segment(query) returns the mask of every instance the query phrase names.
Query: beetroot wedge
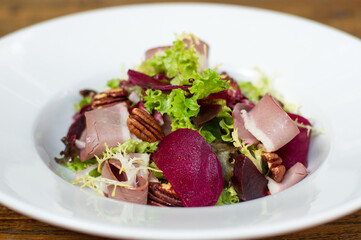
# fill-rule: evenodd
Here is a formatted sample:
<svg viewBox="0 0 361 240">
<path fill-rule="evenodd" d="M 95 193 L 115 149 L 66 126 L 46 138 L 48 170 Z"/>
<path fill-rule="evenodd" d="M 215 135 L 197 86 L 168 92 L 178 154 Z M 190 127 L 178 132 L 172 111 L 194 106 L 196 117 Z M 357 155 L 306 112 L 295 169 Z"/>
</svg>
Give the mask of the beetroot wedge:
<svg viewBox="0 0 361 240">
<path fill-rule="evenodd" d="M 241 200 L 246 201 L 262 197 L 267 195 L 267 186 L 268 182 L 266 178 L 258 171 L 256 167 L 252 162 L 252 161 L 245 156 L 240 154 L 236 156 L 234 166 L 234 173 L 232 181 L 233 181 L 235 191 L 236 191 L 238 196 Z"/>
<path fill-rule="evenodd" d="M 302 127 L 298 127 L 300 132 L 299 134 L 283 147 L 276 152 L 283 160 L 283 165 L 288 169 L 290 168 L 298 162 L 302 163 L 306 168 L 308 165 L 308 154 L 311 137 L 311 132 L 306 128 Z M 306 126 L 311 126 L 310 122 L 305 118 L 296 114 L 288 113 L 292 120 L 298 120 L 296 121 L 303 124 Z"/>
<path fill-rule="evenodd" d="M 185 207 L 193 207 L 210 206 L 215 205 L 221 193 L 223 186 L 222 168 L 215 154 L 209 145 L 198 132 L 190 129 L 178 129 L 165 137 L 160 143 L 157 150 L 153 153 L 151 157 L 159 169 L 162 170 L 165 177 L 171 184 Z"/>
</svg>

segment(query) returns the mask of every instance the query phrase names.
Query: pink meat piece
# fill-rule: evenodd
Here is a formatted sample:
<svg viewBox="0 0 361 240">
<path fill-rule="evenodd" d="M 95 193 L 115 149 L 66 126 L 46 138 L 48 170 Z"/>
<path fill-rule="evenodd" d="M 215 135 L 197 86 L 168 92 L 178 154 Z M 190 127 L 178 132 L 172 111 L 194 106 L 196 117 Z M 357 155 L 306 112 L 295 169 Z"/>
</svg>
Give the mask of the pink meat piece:
<svg viewBox="0 0 361 240">
<path fill-rule="evenodd" d="M 282 181 L 279 183 L 276 182 L 271 179 L 269 180 L 268 187 L 271 194 L 274 194 L 284 190 L 294 185 L 299 182 L 308 175 L 307 169 L 306 168 L 303 164 L 298 162 L 289 169 L 287 171 Z"/>
<path fill-rule="evenodd" d="M 81 161 L 84 161 L 95 156 L 95 155 L 100 156 L 106 149 L 105 142 L 108 147 L 113 147 L 130 139 L 130 133 L 126 123 L 129 115 L 128 108 L 126 103 L 123 102 L 112 106 L 105 108 L 96 109 L 85 113 L 86 121 L 86 136 L 84 152 L 81 157 Z"/>
<path fill-rule="evenodd" d="M 244 141 L 246 145 L 252 145 L 259 142 L 258 141 L 247 129 L 246 129 L 244 124 L 244 120 L 241 115 L 241 110 L 244 110 L 248 112 L 253 108 L 249 105 L 245 103 L 237 103 L 234 108 L 232 114 L 232 115 L 234 122 L 234 130 L 237 130 L 238 136 L 238 138 Z"/>
<path fill-rule="evenodd" d="M 262 143 L 266 152 L 273 152 L 279 149 L 289 142 L 300 132 L 296 124 L 292 120 L 289 116 L 273 98 L 267 93 L 252 110 L 248 112 L 248 114 L 246 110 L 241 110 L 241 115 L 244 120 L 246 129 Z"/>
<path fill-rule="evenodd" d="M 208 69 L 208 56 L 209 48 L 207 44 L 201 40 L 192 37 L 188 38 L 185 38 L 181 40 L 186 44 L 187 48 L 192 45 L 199 54 L 199 62 L 202 70 L 204 70 Z M 153 48 L 146 51 L 145 56 L 145 60 L 149 60 L 152 56 L 158 52 L 161 52 L 172 46 L 161 46 L 159 47 Z"/>
<path fill-rule="evenodd" d="M 147 200 L 148 190 L 149 183 L 148 176 L 143 176 L 137 173 L 136 178 L 136 186 L 131 187 L 127 187 L 117 186 L 116 187 L 114 195 L 112 194 L 114 190 L 114 185 L 108 185 L 107 188 L 108 194 L 107 192 L 108 197 L 118 200 L 136 203 L 141 204 L 147 204 Z M 116 181 L 127 181 L 129 176 L 123 171 L 119 174 L 121 167 L 121 161 L 113 159 L 112 160 L 106 161 L 102 169 L 101 177 L 106 178 Z"/>
</svg>

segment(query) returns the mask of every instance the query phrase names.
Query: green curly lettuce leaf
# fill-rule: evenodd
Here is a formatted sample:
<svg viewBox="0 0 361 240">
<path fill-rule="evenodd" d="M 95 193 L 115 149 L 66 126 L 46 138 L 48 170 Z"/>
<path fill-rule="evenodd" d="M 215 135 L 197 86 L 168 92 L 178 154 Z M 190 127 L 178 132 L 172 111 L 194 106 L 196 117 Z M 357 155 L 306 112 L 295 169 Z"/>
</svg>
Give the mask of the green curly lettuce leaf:
<svg viewBox="0 0 361 240">
<path fill-rule="evenodd" d="M 203 75 L 199 74 L 196 75 L 193 82 L 193 86 L 189 88 L 190 93 L 181 89 L 173 89 L 168 95 L 159 90 L 154 90 L 148 89 L 144 98 L 145 102 L 145 106 L 149 112 L 156 110 L 163 115 L 168 114 L 172 121 L 172 129 L 173 131 L 180 128 L 184 128 L 195 129 L 191 120 L 191 118 L 197 116 L 201 107 L 197 102 L 197 100 L 204 98 L 213 93 L 228 89 L 230 88 L 228 82 L 222 80 L 218 73 L 210 69 L 203 72 Z"/>
<path fill-rule="evenodd" d="M 68 168 L 72 171 L 75 172 L 83 170 L 97 163 L 96 159 L 92 158 L 87 160 L 83 162 L 80 161 L 79 157 L 75 157 L 72 162 L 66 162 L 65 165 Z"/>
<path fill-rule="evenodd" d="M 227 106 L 225 100 L 219 100 L 218 103 L 222 105 L 222 108 L 220 112 L 218 113 L 217 118 L 219 118 L 221 119 L 219 123 L 220 128 L 223 130 L 223 134 L 221 137 L 221 139 L 225 142 L 232 142 L 233 140 L 232 136 L 231 135 L 232 132 L 234 127 L 234 123 L 232 115 L 232 109 Z"/>
<path fill-rule="evenodd" d="M 221 194 L 216 204 L 216 206 L 232 204 L 240 202 L 236 192 L 233 187 L 232 185 L 230 188 L 226 188 L 222 190 Z"/>
<path fill-rule="evenodd" d="M 171 118 L 172 122 L 171 126 L 173 131 L 180 128 L 186 128 L 195 129 L 191 121 L 191 117 L 193 117 L 197 115 L 199 111 L 200 107 L 198 104 L 196 99 L 192 98 L 187 98 L 189 93 L 181 89 L 173 89 L 170 94 L 163 93 L 159 90 L 154 90 L 148 89 L 144 98 L 145 102 L 145 106 L 149 112 L 156 110 L 162 114 L 162 115 L 167 114 Z"/>
<path fill-rule="evenodd" d="M 154 152 L 157 148 L 159 142 L 154 142 L 152 143 L 144 141 L 140 141 L 140 142 L 134 139 L 130 139 L 125 142 L 113 148 L 111 148 L 111 151 L 114 152 L 122 150 L 127 153 L 150 153 Z"/>
<path fill-rule="evenodd" d="M 202 129 L 201 127 L 198 131 L 203 138 L 209 143 L 211 143 L 217 139 L 217 138 L 212 132 L 212 131 L 207 130 L 202 127 Z"/>
<path fill-rule="evenodd" d="M 270 90 L 270 84 L 268 78 L 263 75 L 262 76 L 257 83 L 253 84 L 252 82 L 240 82 L 238 83 L 241 89 L 243 95 L 244 95 L 251 101 L 256 104 L 257 104 L 262 97 Z"/>
<path fill-rule="evenodd" d="M 193 94 L 193 98 L 200 99 L 208 97 L 211 93 L 215 93 L 224 90 L 230 89 L 229 82 L 229 81 L 222 80 L 221 76 L 215 71 L 211 69 L 209 69 L 200 74 L 196 74 L 196 75 L 192 84 L 192 87 L 189 88 L 189 93 Z"/>
<path fill-rule="evenodd" d="M 199 64 L 198 59 L 197 53 L 192 45 L 187 49 L 186 44 L 180 40 L 176 40 L 171 47 L 166 49 L 165 51 L 159 52 L 153 55 L 151 59 L 144 61 L 141 65 L 136 68 L 136 70 L 144 73 L 151 76 L 161 73 L 166 74 L 168 78 L 172 78 L 172 85 L 190 85 L 189 81 L 198 71 Z"/>
</svg>

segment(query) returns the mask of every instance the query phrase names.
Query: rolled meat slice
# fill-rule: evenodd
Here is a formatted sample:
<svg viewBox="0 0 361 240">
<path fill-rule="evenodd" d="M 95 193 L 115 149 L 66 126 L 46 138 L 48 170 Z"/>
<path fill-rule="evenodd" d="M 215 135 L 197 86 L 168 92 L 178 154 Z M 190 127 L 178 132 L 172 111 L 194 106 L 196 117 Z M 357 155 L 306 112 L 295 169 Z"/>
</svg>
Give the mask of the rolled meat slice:
<svg viewBox="0 0 361 240">
<path fill-rule="evenodd" d="M 262 142 L 264 150 L 267 152 L 273 152 L 279 149 L 289 142 L 300 132 L 296 124 L 292 120 L 289 116 L 273 98 L 268 94 L 266 94 L 253 109 L 248 112 L 245 110 L 241 110 L 241 115 L 244 121 L 245 128 L 257 139 Z"/>
<path fill-rule="evenodd" d="M 147 204 L 147 200 L 149 181 L 149 173 L 147 169 L 142 167 L 138 164 L 129 163 L 133 165 L 132 167 L 126 166 L 125 162 L 122 163 L 120 160 L 114 159 L 105 162 L 103 167 L 101 176 L 112 180 L 121 182 L 125 185 L 127 185 L 130 187 L 122 186 L 115 186 L 110 184 L 106 186 L 107 192 L 108 197 L 113 199 L 136 203 L 141 204 Z M 148 167 L 149 160 L 149 154 L 130 154 L 128 159 L 137 158 L 141 158 Z M 124 162 L 128 160 L 123 159 Z"/>
<path fill-rule="evenodd" d="M 308 173 L 306 167 L 302 164 L 298 162 L 289 169 L 287 171 L 283 179 L 280 183 L 278 183 L 271 179 L 269 179 L 268 186 L 270 193 L 273 194 L 277 193 L 286 189 L 294 185 L 299 182 L 304 178 L 306 177 Z"/>
</svg>

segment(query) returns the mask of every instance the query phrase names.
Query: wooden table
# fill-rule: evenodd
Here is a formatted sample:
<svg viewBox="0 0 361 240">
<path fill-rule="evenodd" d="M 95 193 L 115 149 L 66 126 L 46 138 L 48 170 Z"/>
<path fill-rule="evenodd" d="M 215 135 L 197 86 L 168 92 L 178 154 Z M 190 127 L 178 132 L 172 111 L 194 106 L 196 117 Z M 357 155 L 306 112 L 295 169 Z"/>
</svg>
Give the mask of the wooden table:
<svg viewBox="0 0 361 240">
<path fill-rule="evenodd" d="M 264 8 L 288 13 L 311 19 L 331 26 L 349 33 L 361 39 L 361 0 L 231 0 L 221 1 L 214 0 L 209 2 L 216 2 L 236 4 Z M 153 2 L 154 1 L 126 0 L 56 0 L 0 0 L 0 37 L 8 33 L 41 21 L 68 14 L 91 9 L 128 4 L 143 3 Z M 0 205 L 0 239 L 102 239 L 100 238 L 69 231 L 48 225 L 19 214 L 5 207 Z M 333 222 L 306 230 L 278 237 L 268 238 L 269 240 L 274 239 L 286 239 L 290 240 L 299 239 L 361 239 L 361 209 L 360 211 Z M 181 2 L 192 2 L 184 0 Z"/>
</svg>

